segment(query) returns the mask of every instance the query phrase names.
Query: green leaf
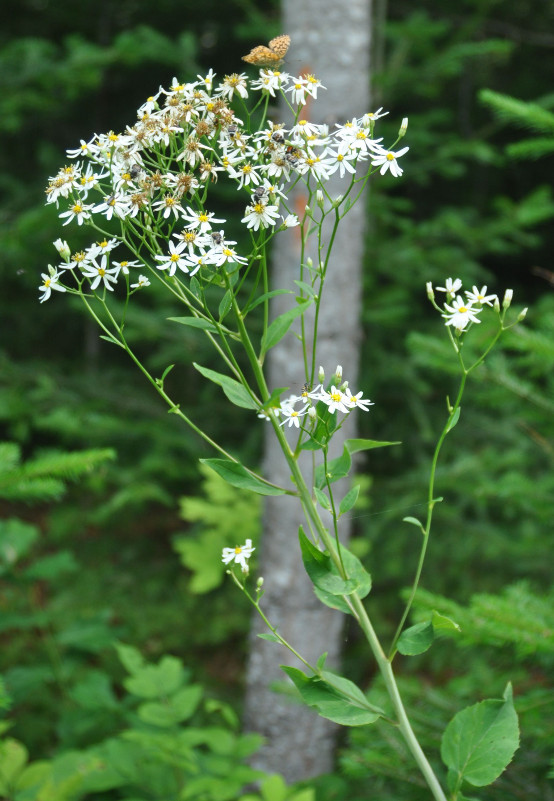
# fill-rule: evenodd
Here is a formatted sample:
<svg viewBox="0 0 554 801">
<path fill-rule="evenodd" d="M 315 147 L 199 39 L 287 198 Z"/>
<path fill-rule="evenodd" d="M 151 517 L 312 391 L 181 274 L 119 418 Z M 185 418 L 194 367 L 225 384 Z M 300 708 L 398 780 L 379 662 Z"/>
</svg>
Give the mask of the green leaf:
<svg viewBox="0 0 554 801">
<path fill-rule="evenodd" d="M 272 391 L 271 395 L 261 408 L 262 410 L 266 410 L 280 405 L 280 397 L 282 393 L 288 389 L 288 387 L 278 387 Z"/>
<path fill-rule="evenodd" d="M 415 526 L 421 530 L 423 533 L 424 529 L 423 524 L 418 519 L 414 517 L 409 516 L 402 519 L 402 522 L 405 522 Z"/>
<path fill-rule="evenodd" d="M 201 463 L 205 464 L 213 470 L 227 482 L 233 486 L 249 490 L 261 495 L 275 496 L 285 494 L 285 490 L 270 485 L 249 473 L 240 463 L 224 459 L 199 459 Z"/>
<path fill-rule="evenodd" d="M 162 702 L 147 702 L 140 705 L 138 711 L 139 718 L 145 722 L 163 728 L 168 728 L 190 718 L 196 709 L 201 699 L 204 690 L 198 685 L 194 685 L 184 688 Z"/>
<path fill-rule="evenodd" d="M 231 290 L 227 290 L 224 295 L 219 305 L 218 313 L 220 322 L 227 315 L 231 307 L 233 294 Z"/>
<path fill-rule="evenodd" d="M 288 331 L 293 321 L 304 313 L 312 303 L 312 298 L 299 304 L 295 307 L 282 314 L 273 321 L 268 327 L 262 338 L 261 349 L 261 357 L 277 344 Z"/>
<path fill-rule="evenodd" d="M 321 490 L 314 486 L 313 490 L 317 501 L 322 508 L 329 511 L 331 510 L 331 503 L 328 497 Z"/>
<path fill-rule="evenodd" d="M 171 317 L 167 319 L 186 326 L 194 328 L 208 331 L 212 333 L 220 333 L 219 329 L 210 321 L 203 318 L 193 317 Z"/>
<path fill-rule="evenodd" d="M 349 613 L 350 609 L 345 602 L 337 604 L 336 599 L 329 599 L 328 596 L 350 595 L 355 592 L 363 599 L 371 590 L 371 577 L 357 557 L 341 545 L 341 555 L 346 572 L 349 578 L 345 580 L 340 575 L 336 566 L 328 554 L 321 551 L 308 539 L 300 526 L 299 537 L 303 561 L 306 571 L 311 579 L 318 598 L 327 605 Z"/>
<path fill-rule="evenodd" d="M 505 690 L 503 700 L 489 699 L 469 707 L 456 714 L 445 730 L 441 745 L 441 758 L 455 778 L 458 786 L 463 779 L 473 786 L 485 786 L 496 780 L 510 763 L 519 744 L 519 731 L 517 715 L 513 704 L 511 684 Z"/>
<path fill-rule="evenodd" d="M 434 639 L 434 631 L 431 621 L 426 621 L 415 625 L 403 631 L 397 642 L 397 650 L 404 655 L 415 655 L 423 653 L 428 650 Z"/>
<path fill-rule="evenodd" d="M 311 285 L 306 282 L 299 280 L 294 280 L 294 284 L 297 286 L 310 297 L 315 297 L 317 294 L 315 289 Z"/>
<path fill-rule="evenodd" d="M 251 396 L 248 391 L 242 384 L 226 375 L 216 372 L 201 366 L 196 363 L 192 363 L 195 369 L 208 379 L 221 386 L 228 399 L 234 404 L 242 408 L 257 410 L 260 406 Z"/>
<path fill-rule="evenodd" d="M 345 441 L 345 446 L 349 453 L 353 454 L 360 451 L 373 449 L 376 448 L 402 444 L 398 441 L 379 441 L 367 439 L 349 439 Z"/>
<path fill-rule="evenodd" d="M 138 649 L 132 646 L 120 642 L 116 642 L 115 647 L 120 661 L 125 668 L 130 674 L 134 674 L 140 671 L 145 666 L 145 661 L 142 655 Z"/>
<path fill-rule="evenodd" d="M 435 633 L 443 631 L 446 632 L 453 632 L 458 633 L 462 631 L 460 625 L 450 618 L 443 615 L 434 610 L 433 611 L 432 623 Z"/>
<path fill-rule="evenodd" d="M 185 672 L 181 661 L 175 657 L 166 654 L 157 665 L 148 664 L 137 670 L 129 677 L 124 680 L 123 684 L 130 693 L 139 697 L 149 699 L 164 697 L 173 693 L 180 689 L 186 678 Z"/>
<path fill-rule="evenodd" d="M 327 465 L 327 471 L 326 473 L 324 465 L 318 465 L 315 472 L 315 484 L 320 489 L 326 485 L 327 481 L 333 483 L 348 475 L 351 465 L 351 456 L 345 444 L 342 455 L 329 461 Z"/>
<path fill-rule="evenodd" d="M 350 579 L 342 579 L 328 554 L 321 551 L 308 539 L 300 526 L 299 537 L 304 566 L 313 584 L 322 590 L 333 595 L 349 595 L 356 591 L 358 583 Z"/>
<path fill-rule="evenodd" d="M 358 498 L 359 493 L 360 489 L 360 485 L 357 485 L 348 492 L 340 502 L 339 511 L 339 516 L 344 514 L 353 508 Z"/>
<path fill-rule="evenodd" d="M 266 633 L 261 633 L 257 634 L 258 637 L 265 640 L 276 643 L 281 644 L 281 640 L 274 634 L 271 632 L 264 632 Z"/>
<path fill-rule="evenodd" d="M 7 738 L 0 743 L 0 794 L 7 799 L 12 798 L 13 788 L 28 759 L 28 753 L 24 745 L 12 738 Z"/>
<path fill-rule="evenodd" d="M 275 296 L 286 294 L 293 294 L 291 290 L 281 289 L 277 289 L 264 293 L 254 301 L 246 307 L 243 311 L 243 316 L 244 316 L 257 306 L 263 302 Z"/>
<path fill-rule="evenodd" d="M 281 669 L 289 676 L 297 688 L 302 698 L 306 704 L 317 711 L 323 717 L 342 725 L 357 726 L 375 722 L 382 713 L 370 705 L 362 692 L 355 684 L 344 678 L 333 674 L 329 671 L 323 671 L 321 676 L 309 677 L 299 669 L 293 667 L 281 665 Z"/>
<path fill-rule="evenodd" d="M 449 432 L 455 427 L 459 420 L 461 411 L 461 407 L 457 407 L 457 408 L 454 414 L 449 422 L 446 430 Z"/>
</svg>

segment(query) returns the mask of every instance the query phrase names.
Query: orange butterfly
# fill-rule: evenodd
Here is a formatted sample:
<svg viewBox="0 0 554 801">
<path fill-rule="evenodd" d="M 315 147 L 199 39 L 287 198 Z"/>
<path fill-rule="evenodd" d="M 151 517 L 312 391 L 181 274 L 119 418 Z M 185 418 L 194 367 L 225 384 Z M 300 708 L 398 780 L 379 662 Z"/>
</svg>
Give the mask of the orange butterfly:
<svg viewBox="0 0 554 801">
<path fill-rule="evenodd" d="M 286 35 L 281 35 L 272 39 L 267 46 L 262 45 L 254 47 L 247 56 L 242 57 L 242 60 L 260 67 L 270 67 L 277 66 L 281 64 L 290 46 L 290 36 Z"/>
</svg>

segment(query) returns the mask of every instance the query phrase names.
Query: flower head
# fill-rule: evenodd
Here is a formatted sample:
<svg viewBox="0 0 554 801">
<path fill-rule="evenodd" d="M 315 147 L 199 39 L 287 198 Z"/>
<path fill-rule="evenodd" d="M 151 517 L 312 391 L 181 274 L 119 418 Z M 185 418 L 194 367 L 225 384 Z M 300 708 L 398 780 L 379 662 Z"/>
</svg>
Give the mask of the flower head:
<svg viewBox="0 0 554 801">
<path fill-rule="evenodd" d="M 245 544 L 241 546 L 237 546 L 233 548 L 224 548 L 222 554 L 222 560 L 224 564 L 239 564 L 243 573 L 248 573 L 249 569 L 248 560 L 255 549 L 252 545 L 252 540 L 247 538 Z"/>
</svg>

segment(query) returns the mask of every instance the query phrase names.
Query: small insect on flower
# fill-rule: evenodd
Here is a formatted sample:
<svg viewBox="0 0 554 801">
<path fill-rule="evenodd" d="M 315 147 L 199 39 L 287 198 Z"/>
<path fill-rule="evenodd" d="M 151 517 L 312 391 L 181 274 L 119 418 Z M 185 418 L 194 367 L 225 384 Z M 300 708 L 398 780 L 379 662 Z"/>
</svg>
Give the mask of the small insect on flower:
<svg viewBox="0 0 554 801">
<path fill-rule="evenodd" d="M 262 45 L 254 47 L 248 55 L 242 57 L 242 60 L 259 67 L 274 67 L 281 64 L 290 46 L 290 36 L 286 35 L 281 35 L 272 39 L 267 46 Z"/>
<path fill-rule="evenodd" d="M 289 145 L 286 149 L 285 160 L 292 166 L 296 166 L 299 162 L 303 154 L 300 150 L 292 145 Z"/>
<path fill-rule="evenodd" d="M 278 144 L 283 144 L 285 140 L 285 138 L 283 132 L 279 130 L 277 130 L 272 133 L 271 137 L 272 141 Z"/>
<path fill-rule="evenodd" d="M 262 186 L 258 186 L 253 192 L 252 195 L 254 203 L 258 202 L 265 198 L 265 197 L 267 193 L 266 188 Z"/>
</svg>

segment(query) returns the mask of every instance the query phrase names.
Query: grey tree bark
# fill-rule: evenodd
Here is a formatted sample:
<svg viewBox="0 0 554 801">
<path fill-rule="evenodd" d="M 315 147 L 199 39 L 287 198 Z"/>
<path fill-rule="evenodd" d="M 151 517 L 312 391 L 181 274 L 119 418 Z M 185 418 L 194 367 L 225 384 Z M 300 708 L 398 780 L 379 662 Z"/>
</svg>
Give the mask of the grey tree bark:
<svg viewBox="0 0 554 801">
<path fill-rule="evenodd" d="M 326 88 L 301 116 L 333 127 L 369 110 L 370 0 L 283 0 L 283 33 L 290 34 L 292 41 L 284 69 L 295 75 L 310 73 L 319 78 Z M 291 782 L 332 770 L 336 727 L 310 710 L 271 690 L 272 682 L 286 682 L 278 664 L 297 664 L 289 652 L 256 636 L 266 628 L 256 615 L 251 632 L 245 714 L 245 728 L 263 733 L 267 742 L 253 760 L 254 767 L 282 774 Z M 302 655 L 313 664 L 323 652 L 328 652 L 328 668 L 340 663 L 343 616 L 318 602 L 302 566 L 297 534 L 304 517 L 298 500 L 282 496 L 266 500 L 264 534 L 260 555 L 265 594 L 261 603 L 269 619 Z M 330 376 L 340 363 L 353 391 L 357 391 L 357 369 L 360 335 L 361 264 L 366 210 L 363 201 L 354 206 L 340 224 L 324 289 L 316 358 Z M 269 367 L 270 387 L 288 386 L 297 394 L 306 380 L 300 345 L 291 332 L 271 351 Z M 272 265 L 279 286 L 293 287 L 299 272 L 299 241 L 294 229 L 276 237 Z M 266 442 L 264 473 L 270 481 L 290 487 L 289 470 L 271 431 Z M 342 452 L 342 439 L 353 435 L 354 414 L 334 442 L 336 450 Z M 290 307 L 290 295 L 277 296 L 273 309 L 274 316 Z M 332 198 L 343 191 L 346 181 L 334 178 L 328 185 Z M 341 539 L 346 542 L 350 532 L 346 520 L 341 527 Z M 296 209 L 306 199 L 297 195 L 292 202 Z M 339 498 L 349 488 L 338 488 Z M 302 469 L 308 470 L 310 459 L 306 459 Z"/>
</svg>

